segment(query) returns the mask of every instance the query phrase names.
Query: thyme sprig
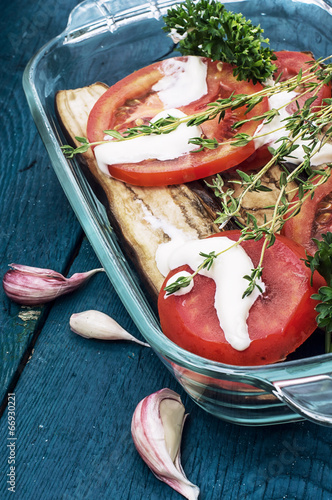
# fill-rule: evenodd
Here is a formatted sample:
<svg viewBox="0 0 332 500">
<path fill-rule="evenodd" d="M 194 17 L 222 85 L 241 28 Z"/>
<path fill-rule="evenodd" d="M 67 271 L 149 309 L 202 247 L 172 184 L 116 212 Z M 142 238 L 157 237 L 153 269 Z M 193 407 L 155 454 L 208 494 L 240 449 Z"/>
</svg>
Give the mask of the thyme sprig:
<svg viewBox="0 0 332 500">
<path fill-rule="evenodd" d="M 332 80 L 332 65 L 327 65 L 318 71 L 319 67 L 317 61 L 301 74 L 301 78 L 297 75 L 292 78 L 272 87 L 268 86 L 257 92 L 250 95 L 242 94 L 232 94 L 226 98 L 222 98 L 207 104 L 205 109 L 194 114 L 181 117 L 174 117 L 170 115 L 149 123 L 129 128 L 121 133 L 116 130 L 105 130 L 104 134 L 117 141 L 124 141 L 148 135 L 154 135 L 167 134 L 175 130 L 180 125 L 185 123 L 189 126 L 200 126 L 205 122 L 216 118 L 221 121 L 225 116 L 227 110 L 234 110 L 245 106 L 247 115 L 259 103 L 265 98 L 284 91 L 290 92 L 296 90 L 300 84 L 304 89 L 303 94 L 313 90 L 317 92 L 325 82 Z M 206 138 L 202 137 L 192 138 L 189 142 L 200 147 L 193 152 L 198 152 L 204 149 L 215 149 L 220 146 L 228 143 L 235 147 L 241 147 L 246 145 L 254 139 L 250 135 L 239 132 L 234 135 L 232 139 L 220 143 L 214 138 Z M 71 159 L 77 154 L 84 153 L 91 147 L 109 142 L 109 139 L 91 143 L 84 137 L 75 137 L 82 145 L 76 148 L 69 145 L 65 145 L 61 147 L 66 158 Z M 262 121 L 271 122 L 280 110 L 273 109 L 263 113 L 235 123 L 232 129 L 239 129 L 245 123 L 249 121 Z M 302 115 L 302 126 L 310 129 L 309 125 L 315 119 L 314 115 L 308 115 L 310 110 L 308 102 L 307 111 L 307 116 Z M 296 121 L 297 127 L 302 128 L 298 116 L 292 120 Z M 327 121 L 326 116 L 322 115 L 320 126 Z M 308 100 L 311 105 L 313 97 Z"/>
<path fill-rule="evenodd" d="M 286 168 L 280 175 L 279 184 L 280 189 L 278 197 L 274 205 L 266 208 L 273 208 L 273 213 L 271 219 L 259 225 L 253 214 L 247 213 L 246 226 L 242 228 L 239 243 L 248 239 L 254 239 L 258 241 L 264 238 L 258 266 L 252 270 L 251 275 L 245 278 L 250 282 L 243 296 L 250 295 L 256 286 L 263 269 L 262 265 L 266 249 L 274 244 L 276 233 L 280 232 L 286 221 L 295 216 L 300 210 L 302 205 L 306 199 L 313 196 L 316 189 L 328 179 L 331 174 L 332 164 L 328 164 L 324 169 L 312 169 L 307 163 L 308 157 L 291 172 L 287 172 Z M 224 183 L 220 175 L 216 176 L 208 186 L 214 190 L 214 195 L 220 199 L 222 210 L 215 221 L 222 228 L 230 219 L 239 217 L 244 197 L 249 191 L 264 191 L 270 189 L 260 183 L 263 175 L 278 159 L 278 155 L 288 149 L 284 143 L 284 148 L 276 152 L 270 161 L 256 174 L 250 174 L 237 170 L 240 180 L 232 183 L 241 183 L 242 190 L 240 196 L 235 198 L 233 189 L 224 190 Z M 286 194 L 287 187 L 295 178 L 300 182 L 297 192 L 297 198 L 293 201 L 288 201 Z M 311 172 L 307 179 L 303 180 L 298 174 L 304 170 Z M 283 140 L 290 143 L 288 151 L 293 147 L 292 140 L 287 138 Z M 316 149 L 308 151 L 309 158 Z"/>
<path fill-rule="evenodd" d="M 327 180 L 331 172 L 332 165 L 328 164 L 326 168 L 316 169 L 311 167 L 310 159 L 331 138 L 332 130 L 330 124 L 332 120 L 332 104 L 331 99 L 326 100 L 325 106 L 313 108 L 314 96 L 306 100 L 302 109 L 298 109 L 296 113 L 283 120 L 283 127 L 289 134 L 279 139 L 280 145 L 275 149 L 271 148 L 272 158 L 257 174 L 250 174 L 237 170 L 240 180 L 235 180 L 230 182 L 241 184 L 241 193 L 239 197 L 234 197 L 234 190 L 230 188 L 224 190 L 224 183 L 220 175 L 216 176 L 208 186 L 213 189 L 216 196 L 220 198 L 222 211 L 218 213 L 218 217 L 215 222 L 221 225 L 221 229 L 232 217 L 239 217 L 244 198 L 249 191 L 264 191 L 270 189 L 262 185 L 261 178 L 275 163 L 284 161 L 291 156 L 294 151 L 300 147 L 297 141 L 302 140 L 303 156 L 303 161 L 289 173 L 286 166 L 280 176 L 279 183 L 280 190 L 278 198 L 273 206 L 273 214 L 270 220 L 258 225 L 256 218 L 251 214 L 247 212 L 247 224 L 242 230 L 242 235 L 239 241 L 247 239 L 264 240 L 258 266 L 252 270 L 251 275 L 244 277 L 250 282 L 243 296 L 249 295 L 257 285 L 258 280 L 262 274 L 262 265 L 264 254 L 267 248 L 275 242 L 275 234 L 281 230 L 286 221 L 297 214 L 306 198 L 313 196 L 316 189 Z M 287 188 L 294 179 L 299 183 L 298 196 L 295 201 L 289 202 L 286 195 Z M 301 176 L 304 172 L 307 177 L 305 181 Z"/>
<path fill-rule="evenodd" d="M 199 256 L 204 257 L 203 261 L 191 275 L 187 276 L 179 276 L 176 280 L 169 284 L 163 289 L 170 295 L 176 292 L 182 288 L 186 288 L 200 271 L 204 269 L 210 270 L 216 258 L 230 249 L 238 245 L 240 241 L 236 241 L 235 243 L 228 248 L 217 253 L 214 251 L 212 251 L 208 254 L 200 251 Z"/>
</svg>

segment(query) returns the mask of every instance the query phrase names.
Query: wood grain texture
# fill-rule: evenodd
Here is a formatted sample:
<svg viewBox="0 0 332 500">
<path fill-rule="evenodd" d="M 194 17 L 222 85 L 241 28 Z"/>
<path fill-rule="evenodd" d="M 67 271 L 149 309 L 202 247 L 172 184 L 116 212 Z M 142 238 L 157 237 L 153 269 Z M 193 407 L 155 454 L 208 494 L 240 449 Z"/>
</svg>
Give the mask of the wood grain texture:
<svg viewBox="0 0 332 500">
<path fill-rule="evenodd" d="M 52 22 L 50 15 L 51 5 L 40 2 L 21 4 L 13 2 L 6 6 L 6 17 L 2 18 L 1 30 L 3 41 L 0 45 L 2 68 L 0 82 L 1 143 L 0 198 L 1 227 L 0 234 L 0 268 L 2 276 L 8 269 L 8 264 L 13 262 L 40 267 L 54 268 L 61 273 L 65 270 L 83 233 L 58 183 L 32 119 L 22 87 L 22 73 L 29 59 L 40 46 L 64 28 L 66 22 L 65 10 L 63 15 Z M 28 317 L 26 311 L 8 301 L 2 290 L 1 295 L 0 328 L 1 335 L 0 401 L 4 398 L 7 387 L 19 368 L 20 362 L 40 324 L 40 309 Z M 66 7 L 67 15 L 70 11 L 70 2 L 59 1 L 59 9 Z M 18 11 L 22 16 L 19 24 L 17 15 Z M 39 29 L 42 22 L 44 30 Z"/>
<path fill-rule="evenodd" d="M 330 450 L 332 443 L 332 431 L 306 422 L 296 424 L 262 428 L 241 427 L 220 421 L 202 411 L 183 392 L 153 352 L 149 349 L 135 344 L 123 342 L 103 342 L 84 339 L 71 332 L 68 325 L 70 314 L 96 307 L 113 317 L 135 336 L 139 335 L 104 274 L 97 274 L 79 293 L 59 299 L 52 309 L 30 359 L 16 387 L 18 439 L 19 453 L 16 497 L 20 499 L 90 499 L 143 500 L 147 499 L 180 500 L 181 496 L 156 479 L 141 460 L 133 446 L 130 433 L 131 417 L 136 406 L 143 397 L 163 387 L 169 387 L 180 393 L 189 415 L 185 427 L 182 446 L 182 463 L 188 477 L 200 486 L 202 500 L 217 500 L 221 498 L 258 500 L 290 498 L 326 500 L 332 496 Z M 93 267 L 98 264 L 89 244 L 85 242 L 70 272 L 75 272 L 84 267 Z M 0 423 L 1 435 L 6 436 L 6 412 Z M 6 451 L 1 454 L 1 468 L 6 470 Z M 5 485 L 1 483 L 0 497 L 5 498 Z"/>
<path fill-rule="evenodd" d="M 259 429 L 243 428 L 224 423 L 205 414 L 185 396 L 151 350 L 137 345 L 123 342 L 111 343 L 87 340 L 77 336 L 69 330 L 68 322 L 70 313 L 96 307 L 111 315 L 136 336 L 137 331 L 118 300 L 105 275 L 98 274 L 81 291 L 70 297 L 63 297 L 54 305 L 35 347 L 33 355 L 23 373 L 15 390 L 17 401 L 17 417 L 20 424 L 17 435 L 20 445 L 18 498 L 65 498 L 69 499 L 92 498 L 137 499 L 154 498 L 175 499 L 181 497 L 158 482 L 141 461 L 132 444 L 130 434 L 130 420 L 136 404 L 146 395 L 168 385 L 180 393 L 190 414 L 186 424 L 182 450 L 184 468 L 190 478 L 201 486 L 203 499 L 232 498 L 282 498 L 288 491 L 292 498 L 307 498 L 301 492 L 314 490 L 316 499 L 325 498 L 331 487 L 329 480 L 330 465 L 328 452 L 332 439 L 331 431 L 308 423 Z M 89 245 L 85 242 L 70 272 L 76 272 L 82 267 L 93 267 L 98 264 Z M 1 433 L 6 433 L 6 414 L 1 423 Z"/>
<path fill-rule="evenodd" d="M 189 415 L 185 425 L 182 449 L 183 467 L 189 478 L 201 487 L 201 500 L 262 500 L 301 499 L 330 500 L 332 496 L 331 430 L 307 422 L 264 428 L 245 428 L 222 422 L 206 414 L 185 395 L 151 350 L 135 344 L 98 342 L 81 338 L 70 332 L 68 324 L 70 314 L 90 308 L 96 308 L 111 315 L 135 335 L 139 335 L 105 275 L 99 273 L 78 293 L 57 300 L 37 320 L 24 315 L 28 310 L 11 303 L 1 291 L 0 327 L 1 333 L 1 394 L 5 396 L 8 386 L 19 366 L 21 371 L 17 386 L 12 388 L 16 395 L 17 453 L 17 488 L 14 496 L 7 491 L 8 453 L 6 442 L 8 434 L 7 410 L 0 419 L 0 498 L 22 500 L 147 500 L 181 500 L 181 496 L 162 484 L 151 474 L 134 449 L 130 434 L 130 420 L 136 404 L 145 396 L 167 385 L 181 394 Z M 0 23 L 3 42 L 0 46 L 2 69 L 0 76 L 1 124 L 0 211 L 1 215 L 0 248 L 1 273 L 6 272 L 8 263 L 16 262 L 64 270 L 68 268 L 68 275 L 100 265 L 86 240 L 80 247 L 81 230 L 58 184 L 32 120 L 21 87 L 22 72 L 28 60 L 38 48 L 64 28 L 70 10 L 77 2 L 73 0 L 14 1 L 4 4 Z M 20 365 L 20 359 L 35 334 L 38 338 L 28 364 Z"/>
</svg>

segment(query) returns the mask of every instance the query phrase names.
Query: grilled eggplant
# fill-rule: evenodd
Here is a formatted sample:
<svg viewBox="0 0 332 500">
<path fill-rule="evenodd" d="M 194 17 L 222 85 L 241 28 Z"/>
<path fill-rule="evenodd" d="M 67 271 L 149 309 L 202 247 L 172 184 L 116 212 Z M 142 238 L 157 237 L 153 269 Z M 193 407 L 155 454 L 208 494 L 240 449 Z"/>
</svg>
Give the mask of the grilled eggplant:
<svg viewBox="0 0 332 500">
<path fill-rule="evenodd" d="M 205 208 L 197 195 L 187 185 L 180 185 L 165 187 L 144 187 L 132 186 L 105 175 L 98 168 L 94 159 L 94 153 L 90 150 L 81 157 L 81 161 L 101 190 L 96 193 L 105 202 L 111 224 L 117 233 L 123 245 L 124 252 L 132 261 L 154 299 L 156 299 L 163 281 L 163 277 L 158 270 L 155 259 L 156 250 L 160 244 L 170 239 L 170 234 L 174 228 L 181 231 L 191 238 L 203 238 L 217 232 L 218 228 L 213 222 L 213 218 Z M 59 91 L 56 97 L 56 108 L 58 116 L 68 140 L 73 144 L 78 145 L 75 136 L 86 137 L 86 126 L 89 113 L 93 105 L 106 89 L 105 85 L 98 83 L 80 89 Z"/>
<path fill-rule="evenodd" d="M 182 185 L 159 187 L 141 187 L 129 185 L 103 174 L 98 168 L 92 150 L 80 155 L 80 161 L 98 198 L 102 200 L 106 207 L 111 225 L 117 234 L 125 252 L 137 270 L 154 301 L 158 295 L 163 279 L 157 267 L 155 259 L 156 250 L 160 244 L 169 240 L 174 227 L 193 239 L 206 237 L 219 231 L 218 227 L 214 224 L 220 204 L 218 200 L 203 182 L 198 182 Z M 64 90 L 57 93 L 56 100 L 56 108 L 58 117 L 68 141 L 73 145 L 78 146 L 76 136 L 86 137 L 86 125 L 90 111 L 97 100 L 108 87 L 101 83 L 96 83 L 91 86 L 73 90 Z M 264 193 L 248 193 L 244 201 L 244 205 L 239 219 L 243 224 L 246 220 L 246 212 L 252 212 L 260 223 L 272 216 L 272 210 L 264 208 L 273 205 L 279 194 L 278 180 L 280 176 L 280 168 L 275 165 L 262 179 L 262 183 L 271 189 Z M 223 176 L 225 187 L 232 187 L 236 191 L 241 188 L 231 180 L 238 174 L 225 172 Z"/>
</svg>

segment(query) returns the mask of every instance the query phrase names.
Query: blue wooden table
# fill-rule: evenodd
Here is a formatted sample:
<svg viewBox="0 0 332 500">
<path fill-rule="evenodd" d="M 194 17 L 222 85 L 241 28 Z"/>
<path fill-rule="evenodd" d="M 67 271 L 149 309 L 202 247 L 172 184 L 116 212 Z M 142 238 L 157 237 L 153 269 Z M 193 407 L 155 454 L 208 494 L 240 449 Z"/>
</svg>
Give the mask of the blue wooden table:
<svg viewBox="0 0 332 500">
<path fill-rule="evenodd" d="M 109 499 L 113 500 L 140 499 L 178 499 L 183 498 L 154 477 L 139 457 L 132 443 L 130 425 L 134 408 L 143 397 L 164 387 L 169 387 L 179 392 L 190 415 L 186 422 L 182 445 L 182 462 L 189 479 L 201 487 L 201 499 L 305 499 L 326 500 L 332 498 L 332 477 L 331 454 L 332 430 L 307 422 L 264 428 L 241 427 L 220 421 L 204 413 L 183 392 L 150 349 L 134 344 L 121 342 L 111 343 L 82 339 L 69 330 L 70 314 L 88 309 L 98 309 L 110 315 L 134 335 L 139 335 L 105 275 L 99 273 L 79 292 L 59 299 L 47 306 L 34 308 L 21 307 L 11 302 L 1 290 L 1 336 L 1 435 L 0 448 L 1 470 L 0 499 L 15 498 L 20 500 L 77 499 Z M 1 276 L 12 262 L 54 269 L 68 275 L 100 266 L 61 189 L 29 112 L 21 82 L 24 67 L 37 49 L 64 29 L 70 11 L 78 2 L 74 0 L 24 0 L 13 0 L 2 4 L 1 29 L 1 71 L 0 75 L 1 125 L 0 209 L 1 213 L 0 246 Z M 9 440 L 7 400 L 15 414 L 15 440 Z M 9 489 L 14 482 L 15 494 Z"/>
</svg>

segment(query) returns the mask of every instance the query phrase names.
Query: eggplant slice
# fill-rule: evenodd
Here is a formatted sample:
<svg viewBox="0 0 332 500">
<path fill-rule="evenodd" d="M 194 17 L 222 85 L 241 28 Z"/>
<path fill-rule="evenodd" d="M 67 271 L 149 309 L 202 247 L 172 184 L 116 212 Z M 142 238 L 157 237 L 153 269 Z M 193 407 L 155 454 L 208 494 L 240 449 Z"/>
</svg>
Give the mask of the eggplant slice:
<svg viewBox="0 0 332 500">
<path fill-rule="evenodd" d="M 126 255 L 134 265 L 155 302 L 164 278 L 158 270 L 155 259 L 155 255 L 159 245 L 170 240 L 170 235 L 175 229 L 185 233 L 187 237 L 194 239 L 203 238 L 218 232 L 218 228 L 213 222 L 213 218 L 205 208 L 197 195 L 186 185 L 179 185 L 163 187 L 141 187 L 129 185 L 107 176 L 99 170 L 94 158 L 93 152 L 90 150 L 79 157 L 83 167 L 92 175 L 93 179 L 90 183 L 96 194 L 106 206 L 110 222 L 116 233 Z M 86 126 L 89 113 L 96 101 L 105 91 L 108 87 L 101 83 L 96 83 L 91 86 L 73 90 L 67 90 L 59 91 L 56 96 L 56 111 L 64 132 L 70 144 L 79 146 L 75 136 L 86 137 Z"/>
<path fill-rule="evenodd" d="M 175 230 L 180 230 L 188 237 L 193 239 L 206 237 L 220 231 L 214 223 L 221 203 L 206 185 L 204 181 L 165 187 L 141 187 L 129 185 L 108 176 L 100 171 L 94 158 L 93 152 L 90 150 L 80 156 L 79 160 L 93 190 L 106 207 L 110 222 L 117 235 L 124 252 L 136 269 L 155 304 L 163 279 L 156 265 L 155 255 L 159 245 L 170 240 L 170 234 Z M 90 111 L 97 100 L 108 88 L 105 84 L 98 82 L 90 86 L 73 90 L 59 91 L 56 96 L 56 109 L 59 121 L 69 143 L 76 146 L 80 145 L 74 136 L 86 137 L 86 126 Z M 279 195 L 279 182 L 281 167 L 275 165 L 262 178 L 262 184 L 270 188 L 268 192 L 251 192 L 246 195 L 239 219 L 240 224 L 246 224 L 247 212 L 252 213 L 260 224 L 271 218 L 273 211 L 268 207 L 274 204 Z M 235 190 L 235 197 L 239 194 L 240 186 L 231 182 L 239 178 L 235 170 L 222 174 L 225 184 L 225 189 L 230 188 Z M 296 187 L 294 182 L 288 189 Z M 234 224 L 229 228 L 234 228 Z"/>
</svg>

